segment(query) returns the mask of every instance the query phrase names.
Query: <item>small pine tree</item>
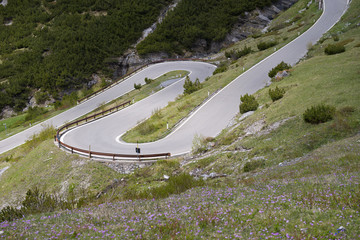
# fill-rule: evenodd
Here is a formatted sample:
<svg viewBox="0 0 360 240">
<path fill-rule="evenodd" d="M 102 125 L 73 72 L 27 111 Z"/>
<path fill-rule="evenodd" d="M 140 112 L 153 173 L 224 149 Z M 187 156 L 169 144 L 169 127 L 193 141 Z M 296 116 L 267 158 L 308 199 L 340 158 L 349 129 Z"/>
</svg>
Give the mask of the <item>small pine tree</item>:
<svg viewBox="0 0 360 240">
<path fill-rule="evenodd" d="M 309 123 L 314 124 L 324 123 L 333 119 L 336 111 L 336 108 L 332 106 L 321 104 L 320 105 L 316 105 L 311 107 L 311 108 L 306 109 L 306 110 L 303 115 L 304 121 Z"/>
<path fill-rule="evenodd" d="M 139 82 L 139 84 L 134 83 L 134 87 L 136 90 L 140 90 L 142 86 Z"/>
<path fill-rule="evenodd" d="M 274 90 L 270 89 L 269 90 L 269 94 L 273 102 L 280 99 L 284 96 L 285 92 L 285 90 L 277 87 Z"/>
<path fill-rule="evenodd" d="M 184 94 L 190 94 L 198 90 L 202 87 L 200 82 L 198 78 L 196 79 L 194 83 L 192 82 L 188 76 L 187 76 L 185 80 L 185 82 L 183 86 L 184 88 Z"/>
<path fill-rule="evenodd" d="M 240 107 L 240 113 L 243 113 L 241 114 L 251 111 L 255 111 L 258 107 L 259 105 L 254 96 L 246 94 L 245 95 L 240 97 L 241 102 Z"/>
</svg>

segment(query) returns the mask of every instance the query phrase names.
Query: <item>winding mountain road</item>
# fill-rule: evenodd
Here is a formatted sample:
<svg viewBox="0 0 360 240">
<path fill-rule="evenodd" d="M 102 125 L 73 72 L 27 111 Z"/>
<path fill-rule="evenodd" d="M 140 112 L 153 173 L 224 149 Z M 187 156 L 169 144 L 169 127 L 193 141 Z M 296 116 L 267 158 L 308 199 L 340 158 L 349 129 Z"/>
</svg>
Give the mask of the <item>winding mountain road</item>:
<svg viewBox="0 0 360 240">
<path fill-rule="evenodd" d="M 240 101 L 239 96 L 247 93 L 251 94 L 264 87 L 269 80 L 267 73 L 280 62 L 284 61 L 293 65 L 306 54 L 308 43 L 316 43 L 324 33 L 328 31 L 341 17 L 347 8 L 348 0 L 324 0 L 324 9 L 323 13 L 316 23 L 306 32 L 287 45 L 257 64 L 234 80 L 193 113 L 186 121 L 167 137 L 156 142 L 140 144 L 141 154 L 149 154 L 163 152 L 170 152 L 173 156 L 188 153 L 191 149 L 193 139 L 195 135 L 209 136 L 213 137 L 220 133 L 238 112 Z M 135 144 L 124 143 L 120 141 L 120 136 L 133 127 L 140 121 L 151 116 L 153 110 L 164 107 L 183 91 L 183 79 L 141 101 L 109 116 L 69 131 L 62 136 L 62 141 L 67 144 L 78 148 L 87 149 L 91 146 L 91 151 L 131 154 L 135 154 Z M 117 86 L 45 122 L 45 123 L 57 127 L 68 121 L 83 115 L 95 108 L 102 102 L 107 102 L 133 89 L 133 84 L 143 82 L 145 77 L 153 78 L 173 70 L 187 70 L 191 72 L 190 78 L 203 80 L 213 72 L 215 66 L 206 63 L 196 62 L 167 62 L 150 66 Z M 30 136 L 41 129 L 41 126 L 36 126 L 0 142 L 0 153 L 21 144 Z"/>
</svg>

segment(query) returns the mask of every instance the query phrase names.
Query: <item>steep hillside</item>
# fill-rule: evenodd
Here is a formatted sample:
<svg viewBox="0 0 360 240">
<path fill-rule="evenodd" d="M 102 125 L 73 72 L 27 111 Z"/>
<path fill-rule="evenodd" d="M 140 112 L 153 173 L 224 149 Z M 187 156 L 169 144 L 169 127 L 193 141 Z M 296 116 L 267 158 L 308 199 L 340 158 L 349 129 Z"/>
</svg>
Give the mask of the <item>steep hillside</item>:
<svg viewBox="0 0 360 240">
<path fill-rule="evenodd" d="M 112 78 L 126 73 L 128 62 L 121 60 L 121 56 L 141 38 L 143 31 L 156 22 L 161 12 L 174 2 L 170 0 L 122 1 L 51 1 L 39 0 L 28 2 L 14 0 L 9 2 L 6 6 L 0 5 L 0 112 L 6 107 L 11 107 L 7 111 L 11 113 L 12 109 L 18 112 L 23 111 L 27 106 L 44 103 L 49 104 L 60 100 L 75 90 L 83 89 L 81 93 L 70 95 L 75 100 L 80 96 L 89 93 L 89 88 L 98 82 L 106 84 L 105 77 L 110 83 Z M 251 16 L 247 13 L 257 8 L 262 8 L 276 2 L 280 2 L 279 9 L 275 8 L 269 16 L 270 18 L 283 8 L 291 5 L 295 0 L 288 0 L 229 1 L 190 1 L 184 0 L 179 2 L 175 9 L 168 14 L 157 30 L 137 46 L 141 54 L 156 51 L 165 51 L 182 55 L 184 50 L 191 50 L 191 46 L 205 39 L 206 45 L 223 40 L 237 21 L 252 21 L 246 17 L 239 20 L 239 16 Z M 264 19 L 265 25 L 270 20 L 265 16 L 259 16 Z M 114 67 L 119 65 L 120 69 L 114 71 Z M 62 105 L 58 102 L 56 106 Z"/>
<path fill-rule="evenodd" d="M 112 76 L 112 72 L 106 66 L 106 58 L 122 55 L 126 49 L 140 38 L 142 31 L 151 25 L 157 18 L 161 10 L 170 3 L 170 0 L 100 1 L 46 1 L 42 0 L 28 1 L 11 0 L 5 7 L 0 6 L 0 111 L 6 106 L 11 106 L 17 111 L 23 110 L 29 101 L 29 97 L 34 95 L 33 89 L 42 89 L 37 98 L 41 103 L 50 98 L 49 94 L 58 99 L 64 91 L 83 87 L 85 83 L 89 81 L 91 74 L 101 70 L 103 74 Z"/>
<path fill-rule="evenodd" d="M 360 0 L 353 0 L 348 11 L 338 23 L 314 46 L 309 45 L 308 55 L 287 72 L 288 76 L 274 78 L 269 86 L 253 94 L 260 106 L 256 111 L 236 115 L 232 124 L 214 139 L 194 138 L 194 155 L 181 158 L 159 161 L 152 165 L 135 170 L 132 174 L 122 175 L 97 163 L 92 163 L 58 150 L 52 143 L 52 138 L 42 143 L 43 138 L 52 137 L 50 133 L 6 155 L 1 156 L 0 169 L 10 166 L 0 178 L 0 196 L 11 194 L 12 186 L 22 187 L 24 200 L 26 188 L 24 182 L 32 181 L 44 190 L 58 191 L 60 184 L 68 179 L 67 199 L 71 206 L 57 199 L 44 203 L 44 198 L 29 191 L 22 209 L 6 209 L 0 212 L 0 217 L 9 217 L 12 221 L 0 221 L 0 238 L 53 238 L 178 239 L 358 239 L 360 235 L 360 126 L 359 91 L 360 20 L 358 16 L 360 8 Z M 298 4 L 281 15 L 271 24 L 269 33 L 237 43 L 217 56 L 224 61 L 223 69 L 208 80 L 205 87 L 211 87 L 215 83 L 222 84 L 242 72 L 243 66 L 247 68 L 270 54 L 274 50 L 256 51 L 229 61 L 224 57 L 225 53 L 241 51 L 246 46 L 253 47 L 262 42 L 267 42 L 276 38 L 280 47 L 306 29 L 307 20 L 311 23 L 319 12 L 312 6 L 294 24 L 290 23 L 309 1 L 300 0 Z M 328 105 L 335 109 L 333 119 L 319 124 L 311 124 L 304 121 L 303 113 L 318 103 Z M 280 99 L 272 100 L 268 92 L 277 88 L 286 91 Z M 329 47 L 340 49 L 337 54 L 327 54 Z M 112 169 L 121 170 L 122 164 L 111 163 Z M 190 99 L 181 99 L 173 104 L 185 104 Z M 89 192 L 85 199 L 79 199 L 83 190 Z M 60 203 L 58 207 L 48 208 L 54 202 Z M 123 179 L 119 181 L 110 181 L 114 177 Z M 33 175 L 39 175 L 42 179 L 34 179 Z M 191 94 L 200 94 L 201 90 Z M 36 167 L 30 167 L 33 161 Z M 49 171 L 49 176 L 43 173 Z"/>
</svg>

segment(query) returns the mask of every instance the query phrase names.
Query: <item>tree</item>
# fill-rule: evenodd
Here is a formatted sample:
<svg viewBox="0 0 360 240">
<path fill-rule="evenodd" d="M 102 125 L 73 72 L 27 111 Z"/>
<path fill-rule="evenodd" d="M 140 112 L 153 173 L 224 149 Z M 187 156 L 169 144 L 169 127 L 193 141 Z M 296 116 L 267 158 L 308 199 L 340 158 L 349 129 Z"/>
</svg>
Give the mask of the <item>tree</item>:
<svg viewBox="0 0 360 240">
<path fill-rule="evenodd" d="M 196 79 L 194 83 L 190 80 L 189 76 L 187 76 L 185 80 L 185 82 L 183 86 L 184 88 L 184 94 L 190 94 L 198 90 L 202 87 L 200 82 L 198 78 Z"/>
</svg>

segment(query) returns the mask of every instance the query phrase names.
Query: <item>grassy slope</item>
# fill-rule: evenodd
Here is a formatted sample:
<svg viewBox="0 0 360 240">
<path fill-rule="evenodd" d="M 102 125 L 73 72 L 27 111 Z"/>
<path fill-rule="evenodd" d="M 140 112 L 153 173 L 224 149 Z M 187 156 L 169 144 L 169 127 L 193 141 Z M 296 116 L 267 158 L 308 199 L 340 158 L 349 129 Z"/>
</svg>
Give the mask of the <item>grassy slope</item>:
<svg viewBox="0 0 360 240">
<path fill-rule="evenodd" d="M 26 144 L 18 148 L 7 153 L 8 158 L 6 162 L 4 154 L 0 162 L 0 168 L 11 166 L 0 178 L 0 206 L 11 204 L 16 204 L 24 197 L 27 190 L 37 187 L 41 190 L 58 195 L 65 199 L 72 187 L 79 197 L 79 195 L 93 195 L 102 190 L 107 186 L 110 185 L 115 178 L 121 178 L 121 175 L 104 165 L 98 162 L 90 161 L 87 159 L 61 151 L 54 145 L 53 140 L 47 140 L 34 146 Z"/>
<path fill-rule="evenodd" d="M 347 51 L 341 54 L 330 56 L 323 55 L 324 46 L 334 41 L 329 39 L 315 46 L 309 55 L 314 57 L 302 62 L 292 70 L 291 76 L 272 84 L 271 88 L 277 86 L 287 88 L 284 98 L 274 103 L 270 99 L 266 88 L 257 92 L 256 96 L 263 108 L 244 120 L 231 130 L 224 131 L 216 140 L 218 145 L 210 157 L 185 160 L 177 159 L 169 161 L 161 161 L 150 167 L 138 170 L 133 174 L 126 177 L 126 184 L 99 200 L 102 205 L 71 211 L 34 215 L 11 223 L 14 228 L 6 222 L 0 224 L 5 236 L 49 238 L 55 236 L 62 238 L 79 236 L 81 238 L 97 237 L 108 238 L 113 237 L 121 239 L 137 237 L 167 239 L 171 238 L 182 239 L 241 237 L 248 239 L 273 238 L 314 239 L 359 238 L 360 200 L 360 147 L 359 96 L 360 84 L 357 80 L 359 72 L 359 53 L 360 33 L 356 21 L 340 34 L 340 41 L 354 37 L 354 41 L 346 45 Z M 184 171 L 202 174 L 213 172 L 230 174 L 226 177 L 206 181 L 206 187 L 193 189 L 183 194 L 157 200 L 115 201 L 123 198 L 126 192 L 132 191 L 135 198 L 138 193 L 167 184 L 163 179 L 163 174 L 174 175 Z M 346 106 L 352 106 L 355 111 L 349 115 L 339 115 L 329 123 L 314 125 L 305 124 L 301 118 L 304 109 L 319 102 L 324 102 L 336 106 L 338 110 Z M 260 136 L 252 135 L 244 136 L 245 129 L 262 119 L 266 126 L 289 117 L 293 117 L 277 129 Z M 360 0 L 353 0 L 352 7 L 340 23 L 335 26 L 336 32 L 347 22 L 352 21 L 360 8 Z M 265 166 L 244 174 L 243 167 L 245 162 L 265 158 Z M 336 231 L 341 226 L 345 226 L 346 232 Z M 244 147 L 249 151 L 241 152 Z"/>
</svg>

